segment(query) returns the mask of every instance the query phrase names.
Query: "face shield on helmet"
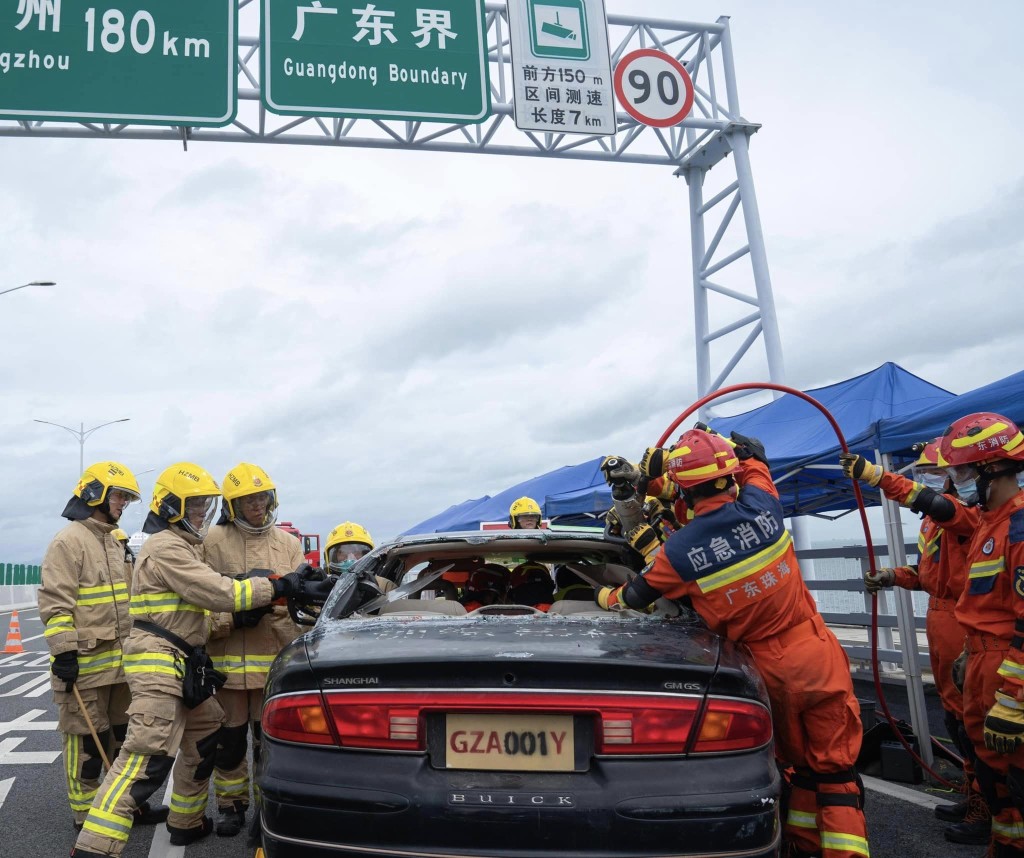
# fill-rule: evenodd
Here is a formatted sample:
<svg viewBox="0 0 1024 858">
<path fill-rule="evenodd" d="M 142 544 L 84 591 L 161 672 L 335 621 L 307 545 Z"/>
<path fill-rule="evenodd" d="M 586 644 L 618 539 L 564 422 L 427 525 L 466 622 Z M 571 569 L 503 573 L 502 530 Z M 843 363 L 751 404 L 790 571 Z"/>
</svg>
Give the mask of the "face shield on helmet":
<svg viewBox="0 0 1024 858">
<path fill-rule="evenodd" d="M 912 470 L 914 481 L 919 483 L 932 490 L 941 493 L 945 491 L 948 478 L 946 471 L 944 469 L 931 466 L 919 466 L 915 465 Z"/>
<path fill-rule="evenodd" d="M 338 543 L 330 547 L 327 552 L 327 564 L 330 571 L 340 574 L 350 571 L 358 561 L 372 550 L 370 546 L 362 543 L 350 543 Z"/>
<path fill-rule="evenodd" d="M 209 496 L 199 496 L 187 498 L 184 503 L 184 514 L 181 520 L 181 526 L 201 539 L 205 538 L 217 510 L 217 496 L 211 495 Z"/>
<path fill-rule="evenodd" d="M 225 506 L 230 506 L 229 518 L 234 524 L 244 531 L 255 534 L 266 533 L 276 523 L 278 506 L 275 489 L 251 493 L 231 500 L 225 499 Z"/>
</svg>

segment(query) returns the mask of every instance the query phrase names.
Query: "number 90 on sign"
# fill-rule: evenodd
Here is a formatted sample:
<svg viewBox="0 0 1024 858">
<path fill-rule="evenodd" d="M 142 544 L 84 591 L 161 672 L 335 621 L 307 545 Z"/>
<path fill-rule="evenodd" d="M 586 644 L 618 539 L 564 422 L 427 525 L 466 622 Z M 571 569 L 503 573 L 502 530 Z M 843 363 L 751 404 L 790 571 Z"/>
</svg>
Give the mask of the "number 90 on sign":
<svg viewBox="0 0 1024 858">
<path fill-rule="evenodd" d="M 633 118 L 644 124 L 656 127 L 668 127 L 678 124 L 690 113 L 694 99 L 694 90 L 692 82 L 684 67 L 672 56 L 654 49 L 640 49 L 623 56 L 616 67 L 614 75 L 614 88 L 620 104 Z"/>
</svg>

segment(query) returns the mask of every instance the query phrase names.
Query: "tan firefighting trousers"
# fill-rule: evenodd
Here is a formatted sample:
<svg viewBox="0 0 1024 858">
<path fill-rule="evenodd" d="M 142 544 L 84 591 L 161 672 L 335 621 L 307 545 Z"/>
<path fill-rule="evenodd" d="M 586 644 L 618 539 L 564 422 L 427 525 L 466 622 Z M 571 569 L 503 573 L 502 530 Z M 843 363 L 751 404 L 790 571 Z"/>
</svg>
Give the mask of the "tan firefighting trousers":
<svg viewBox="0 0 1024 858">
<path fill-rule="evenodd" d="M 103 763 L 101 753 L 94 740 L 85 717 L 73 692 L 53 691 L 58 711 L 58 729 L 62 735 L 64 766 L 69 800 L 75 824 L 80 825 L 84 822 L 100 784 Z M 128 720 L 127 711 L 131 698 L 127 682 L 79 690 L 83 703 L 109 759 L 117 755 L 125 736 Z"/>
<path fill-rule="evenodd" d="M 208 795 L 208 781 L 212 771 L 220 727 L 225 715 L 215 696 L 189 711 L 179 697 L 164 692 L 137 690 L 129 709 L 128 732 L 120 752 L 99 789 L 75 846 L 109 856 L 119 856 L 128 840 L 134 810 L 150 797 L 163 782 L 173 764 L 172 792 L 168 825 L 179 828 L 198 827 L 205 813 Z"/>
<path fill-rule="evenodd" d="M 261 738 L 260 719 L 264 697 L 262 689 L 234 689 L 222 688 L 217 697 L 225 712 L 225 721 L 216 757 L 213 779 L 218 808 L 232 808 L 237 800 L 248 808 L 250 788 L 247 755 L 247 735 L 251 722 L 253 733 L 253 764 L 259 760 Z"/>
</svg>

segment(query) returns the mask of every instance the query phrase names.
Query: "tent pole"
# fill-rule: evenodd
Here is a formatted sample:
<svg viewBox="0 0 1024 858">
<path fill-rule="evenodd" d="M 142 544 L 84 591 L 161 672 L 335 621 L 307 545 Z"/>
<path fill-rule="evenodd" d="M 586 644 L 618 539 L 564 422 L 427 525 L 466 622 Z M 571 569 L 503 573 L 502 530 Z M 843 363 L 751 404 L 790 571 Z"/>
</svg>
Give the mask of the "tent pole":
<svg viewBox="0 0 1024 858">
<path fill-rule="evenodd" d="M 921 673 L 912 598 L 912 592 L 902 588 L 893 588 L 903 664 L 912 726 L 919 743 L 919 754 L 927 765 L 932 766 L 934 761 Z M 891 566 L 906 566 L 905 542 L 899 505 L 881 494 L 889 559 Z M 892 469 L 891 454 L 881 454 L 876 450 L 876 460 L 887 472 Z"/>
<path fill-rule="evenodd" d="M 789 520 L 789 528 L 794 540 L 794 545 L 798 555 L 812 548 L 806 520 L 803 516 L 792 516 Z M 804 580 L 811 581 L 815 580 L 814 560 L 810 558 L 805 558 L 800 560 L 799 566 Z"/>
</svg>

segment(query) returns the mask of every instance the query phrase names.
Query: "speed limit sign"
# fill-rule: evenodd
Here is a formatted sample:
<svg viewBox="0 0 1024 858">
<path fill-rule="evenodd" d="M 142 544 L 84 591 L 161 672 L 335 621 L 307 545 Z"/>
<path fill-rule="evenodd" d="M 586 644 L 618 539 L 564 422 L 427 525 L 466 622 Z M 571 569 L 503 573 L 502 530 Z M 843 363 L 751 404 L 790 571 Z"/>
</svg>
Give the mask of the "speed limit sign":
<svg viewBox="0 0 1024 858">
<path fill-rule="evenodd" d="M 616 67 L 614 75 L 614 88 L 618 99 L 623 108 L 640 123 L 656 127 L 667 127 L 675 125 L 684 119 L 691 110 L 694 99 L 694 89 L 691 79 L 684 67 L 672 56 L 656 49 L 640 49 L 623 56 Z"/>
</svg>

